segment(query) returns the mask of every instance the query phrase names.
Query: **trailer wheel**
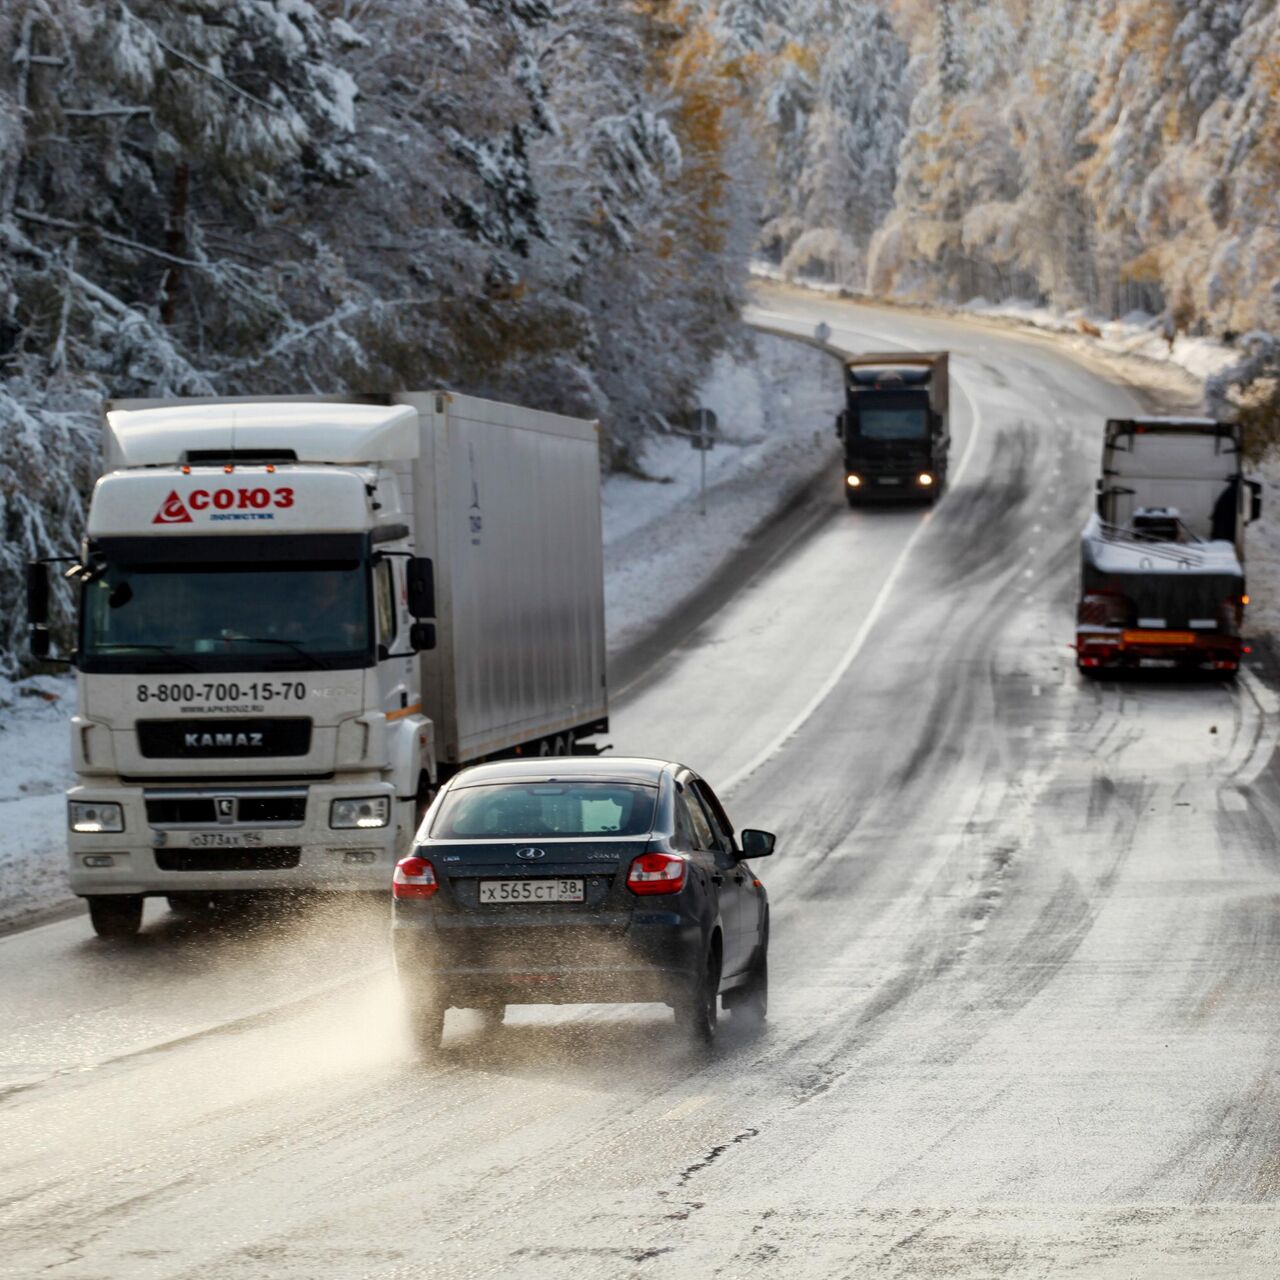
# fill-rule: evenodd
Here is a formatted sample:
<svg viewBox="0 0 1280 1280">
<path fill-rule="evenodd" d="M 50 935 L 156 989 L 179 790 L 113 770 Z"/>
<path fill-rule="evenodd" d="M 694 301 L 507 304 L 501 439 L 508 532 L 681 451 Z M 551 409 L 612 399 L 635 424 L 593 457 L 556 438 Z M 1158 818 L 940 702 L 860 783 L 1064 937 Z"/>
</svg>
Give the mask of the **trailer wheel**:
<svg viewBox="0 0 1280 1280">
<path fill-rule="evenodd" d="M 93 895 L 86 899 L 92 927 L 99 938 L 118 940 L 134 937 L 139 931 L 142 919 L 144 899 L 141 895 Z"/>
</svg>

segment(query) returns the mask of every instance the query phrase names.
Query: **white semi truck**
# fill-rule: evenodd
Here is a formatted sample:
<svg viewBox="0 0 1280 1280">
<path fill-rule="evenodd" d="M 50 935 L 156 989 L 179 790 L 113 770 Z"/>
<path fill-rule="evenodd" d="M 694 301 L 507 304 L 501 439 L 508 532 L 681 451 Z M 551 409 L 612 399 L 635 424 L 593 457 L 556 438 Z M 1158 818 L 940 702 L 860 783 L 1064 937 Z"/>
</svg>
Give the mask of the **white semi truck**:
<svg viewBox="0 0 1280 1280">
<path fill-rule="evenodd" d="M 94 490 L 81 552 L 64 571 L 78 596 L 77 705 L 70 733 L 76 784 L 68 794 L 70 880 L 101 936 L 128 937 L 140 927 L 145 896 L 165 896 L 176 909 L 209 903 L 220 895 L 311 889 L 384 890 L 436 785 L 466 763 L 514 755 L 595 752 L 585 739 L 608 730 L 597 424 L 439 391 L 374 398 L 287 398 L 110 402 L 105 413 L 105 466 Z M 34 653 L 49 656 L 49 566 L 38 562 L 27 579 Z"/>
<path fill-rule="evenodd" d="M 1243 476 L 1243 434 L 1239 425 L 1198 418 L 1142 417 L 1106 421 L 1101 474 L 1096 483 L 1097 505 L 1083 532 L 1076 636 L 1077 668 L 1087 676 L 1146 665 L 1207 669 L 1233 677 L 1247 648 L 1241 634 L 1247 597 L 1245 581 L 1245 527 L 1261 513 L 1261 485 Z"/>
</svg>

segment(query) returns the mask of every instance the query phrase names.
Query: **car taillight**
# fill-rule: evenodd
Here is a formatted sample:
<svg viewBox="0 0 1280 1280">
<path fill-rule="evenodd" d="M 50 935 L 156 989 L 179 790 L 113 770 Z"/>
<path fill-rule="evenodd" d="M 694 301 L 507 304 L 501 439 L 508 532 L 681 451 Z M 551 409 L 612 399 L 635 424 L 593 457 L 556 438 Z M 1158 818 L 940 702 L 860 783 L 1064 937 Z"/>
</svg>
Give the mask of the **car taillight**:
<svg viewBox="0 0 1280 1280">
<path fill-rule="evenodd" d="M 681 890 L 686 882 L 688 863 L 683 856 L 657 852 L 641 854 L 633 860 L 628 873 L 627 886 L 634 893 L 641 895 L 673 894 Z"/>
<path fill-rule="evenodd" d="M 410 855 L 400 860 L 395 867 L 392 884 L 393 899 L 416 899 L 429 898 L 436 893 L 439 887 L 433 866 L 428 860 L 416 855 Z"/>
</svg>

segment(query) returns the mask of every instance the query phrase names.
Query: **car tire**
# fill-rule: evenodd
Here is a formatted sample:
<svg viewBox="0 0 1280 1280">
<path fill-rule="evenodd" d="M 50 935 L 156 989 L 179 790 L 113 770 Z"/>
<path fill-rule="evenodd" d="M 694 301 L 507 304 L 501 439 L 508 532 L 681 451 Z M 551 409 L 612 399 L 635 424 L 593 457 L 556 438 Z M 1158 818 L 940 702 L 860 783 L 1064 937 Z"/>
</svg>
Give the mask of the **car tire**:
<svg viewBox="0 0 1280 1280">
<path fill-rule="evenodd" d="M 851 508 L 856 508 L 862 506 L 860 497 L 851 490 L 846 488 L 845 494 L 847 505 Z"/>
<path fill-rule="evenodd" d="M 421 1057 L 427 1058 L 435 1056 L 441 1047 L 446 1009 L 442 1004 L 435 1000 L 425 1000 L 410 1005 L 407 1012 L 410 1030 L 415 1048 Z"/>
<path fill-rule="evenodd" d="M 86 898 L 92 927 L 99 938 L 114 940 L 120 940 L 135 937 L 141 926 L 144 901 L 142 895 L 96 895 Z"/>
<path fill-rule="evenodd" d="M 710 1049 L 715 1042 L 718 1012 L 720 969 L 720 958 L 717 950 L 711 950 L 708 955 L 702 972 L 678 1001 L 675 1010 L 677 1024 L 693 1048 L 704 1051 Z"/>
</svg>

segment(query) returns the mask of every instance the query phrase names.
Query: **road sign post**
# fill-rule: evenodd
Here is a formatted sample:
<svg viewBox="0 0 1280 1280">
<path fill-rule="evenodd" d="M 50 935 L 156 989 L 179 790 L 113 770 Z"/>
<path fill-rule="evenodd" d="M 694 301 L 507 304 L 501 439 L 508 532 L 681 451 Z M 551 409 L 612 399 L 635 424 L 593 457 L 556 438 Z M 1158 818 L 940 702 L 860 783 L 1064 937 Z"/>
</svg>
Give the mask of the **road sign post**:
<svg viewBox="0 0 1280 1280">
<path fill-rule="evenodd" d="M 706 516 L 706 455 L 714 446 L 714 436 L 718 426 L 716 414 L 708 408 L 702 407 L 697 410 L 695 419 L 696 429 L 690 436 L 691 446 L 700 452 L 700 515 Z"/>
</svg>

